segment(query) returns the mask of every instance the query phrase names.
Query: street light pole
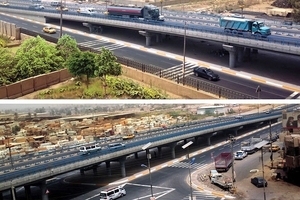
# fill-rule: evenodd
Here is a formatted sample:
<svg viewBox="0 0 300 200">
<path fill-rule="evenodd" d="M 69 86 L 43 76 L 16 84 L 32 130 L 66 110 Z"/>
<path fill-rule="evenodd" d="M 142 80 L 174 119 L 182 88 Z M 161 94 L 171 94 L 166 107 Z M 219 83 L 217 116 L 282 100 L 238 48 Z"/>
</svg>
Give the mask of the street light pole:
<svg viewBox="0 0 300 200">
<path fill-rule="evenodd" d="M 264 150 L 263 146 L 261 149 L 261 153 L 262 167 L 263 181 L 265 180 L 264 171 L 264 167 L 263 152 L 263 148 Z M 264 200 L 266 200 L 265 184 L 265 183 L 264 181 L 263 186 Z"/>
<path fill-rule="evenodd" d="M 231 153 L 232 159 L 235 159 L 234 158 L 233 146 L 236 140 L 233 135 L 230 134 L 229 137 L 231 145 Z M 234 184 L 235 178 L 235 177 L 234 173 L 235 175 L 234 170 L 234 160 L 233 160 L 232 165 L 232 181 L 233 189 L 235 192 Z"/>
<path fill-rule="evenodd" d="M 271 168 L 273 168 L 273 157 L 272 142 L 272 138 L 271 123 L 271 119 L 269 122 L 269 131 L 270 143 L 271 157 L 270 155 L 271 163 Z"/>
<path fill-rule="evenodd" d="M 62 36 L 62 11 L 63 13 L 62 8 L 62 0 L 61 0 L 60 5 L 60 31 L 59 38 L 63 37 Z"/>
<path fill-rule="evenodd" d="M 185 83 L 185 64 L 186 50 L 186 21 L 184 24 L 184 37 L 183 52 L 183 64 L 182 68 L 183 78 L 183 86 Z"/>
<path fill-rule="evenodd" d="M 193 200 L 193 191 L 192 187 L 191 174 L 191 165 L 189 153 L 189 146 L 193 144 L 193 142 L 191 141 L 181 147 L 184 149 L 187 149 L 187 157 L 189 164 L 189 176 L 190 192 L 190 199 Z"/>
<path fill-rule="evenodd" d="M 163 0 L 160 0 L 161 6 L 161 16 L 162 14 L 162 8 Z"/>
<path fill-rule="evenodd" d="M 148 148 L 153 144 L 150 142 L 148 143 L 141 148 L 144 150 L 146 150 L 147 157 L 148 163 L 148 167 L 147 165 L 149 172 L 150 186 L 151 192 L 151 196 L 153 200 L 153 194 L 152 179 L 151 172 L 151 168 L 150 164 L 151 154 Z"/>
</svg>

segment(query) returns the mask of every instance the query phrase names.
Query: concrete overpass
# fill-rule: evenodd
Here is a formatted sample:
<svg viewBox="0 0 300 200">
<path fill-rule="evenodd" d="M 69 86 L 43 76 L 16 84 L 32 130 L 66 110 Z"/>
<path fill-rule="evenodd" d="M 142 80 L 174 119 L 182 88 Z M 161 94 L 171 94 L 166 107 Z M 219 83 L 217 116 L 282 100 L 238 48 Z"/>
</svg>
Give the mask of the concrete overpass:
<svg viewBox="0 0 300 200">
<path fill-rule="evenodd" d="M 151 46 L 151 37 L 156 36 L 156 41 L 160 42 L 161 38 L 167 35 L 182 36 L 186 35 L 186 37 L 223 43 L 225 48 L 230 54 L 229 67 L 233 68 L 235 65 L 236 59 L 241 60 L 250 55 L 250 50 L 252 49 L 256 51 L 259 49 L 295 55 L 300 55 L 300 43 L 295 40 L 288 42 L 283 42 L 284 40 L 277 39 L 279 40 L 271 39 L 273 40 L 259 38 L 239 37 L 225 34 L 222 32 L 216 32 L 199 29 L 191 28 L 187 26 L 185 31 L 184 25 L 179 24 L 171 26 L 164 22 L 154 22 L 138 20 L 118 18 L 118 19 L 105 16 L 106 15 L 99 15 L 95 17 L 80 15 L 71 12 L 62 14 L 64 20 L 75 21 L 85 23 L 91 29 L 95 26 L 101 27 L 101 25 L 137 30 L 146 38 L 146 46 Z M 43 15 L 45 18 L 47 23 L 54 19 L 58 20 L 62 16 L 57 12 L 53 12 L 52 10 L 36 11 L 27 10 L 21 7 L 16 7 L 12 8 L 6 7 L 0 7 L 0 11 L 14 13 L 37 16 Z"/>
<path fill-rule="evenodd" d="M 212 123 L 201 124 L 200 122 L 179 127 L 170 127 L 170 129 L 164 129 L 158 130 L 153 134 L 147 134 L 139 140 L 127 143 L 125 148 L 112 151 L 108 149 L 102 149 L 100 153 L 92 154 L 88 156 L 84 156 L 78 155 L 78 150 L 74 150 L 67 153 L 54 156 L 43 157 L 44 162 L 28 164 L 29 161 L 17 164 L 10 169 L 7 169 L 7 172 L 2 172 L 0 183 L 0 191 L 11 190 L 13 196 L 15 191 L 15 187 L 24 186 L 28 193 L 30 193 L 30 185 L 39 185 L 44 192 L 46 189 L 46 180 L 60 174 L 80 169 L 83 174 L 85 169 L 92 169 L 96 170 L 98 165 L 103 162 L 105 162 L 109 172 L 110 162 L 117 161 L 120 163 L 122 176 L 126 176 L 125 162 L 128 155 L 135 154 L 136 158 L 138 157 L 138 153 L 142 151 L 142 147 L 150 141 L 152 144 L 151 148 L 158 148 L 158 156 L 160 156 L 161 148 L 166 146 L 171 148 L 172 154 L 172 158 L 175 158 L 175 149 L 177 142 L 191 138 L 195 138 L 196 142 L 199 137 L 207 138 L 208 145 L 210 141 L 210 138 L 225 130 L 229 130 L 236 134 L 239 129 L 248 126 L 257 126 L 262 123 L 271 121 L 274 122 L 281 118 L 281 112 L 279 111 L 270 114 L 254 114 L 246 116 L 242 119 L 228 118 L 214 120 Z M 46 193 L 43 193 L 43 200 L 48 198 L 47 197 Z"/>
</svg>

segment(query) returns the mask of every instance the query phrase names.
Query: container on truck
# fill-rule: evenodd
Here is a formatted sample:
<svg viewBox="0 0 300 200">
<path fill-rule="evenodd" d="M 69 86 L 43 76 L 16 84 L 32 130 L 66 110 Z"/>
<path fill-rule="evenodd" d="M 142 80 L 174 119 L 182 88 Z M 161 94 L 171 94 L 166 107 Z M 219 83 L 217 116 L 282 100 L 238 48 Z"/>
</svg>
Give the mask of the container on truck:
<svg viewBox="0 0 300 200">
<path fill-rule="evenodd" d="M 211 183 L 214 184 L 215 184 L 219 186 L 224 189 L 229 190 L 233 185 L 233 183 L 232 178 L 226 176 L 222 174 L 214 174 L 211 178 Z"/>
<path fill-rule="evenodd" d="M 217 156 L 214 159 L 215 164 L 215 168 L 218 172 L 223 171 L 228 171 L 228 170 L 231 166 L 233 161 L 232 154 L 229 152 L 225 152 L 221 153 Z"/>
<path fill-rule="evenodd" d="M 225 33 L 241 34 L 245 35 L 247 34 L 254 35 L 260 37 L 266 37 L 270 35 L 271 35 L 271 31 L 269 27 L 265 26 L 263 22 L 249 19 L 238 18 L 232 17 L 221 17 L 219 23 L 220 21 L 220 27 L 223 27 Z"/>
<path fill-rule="evenodd" d="M 108 5 L 106 14 L 110 16 L 118 16 L 124 18 L 136 18 L 140 19 L 149 20 L 164 21 L 164 17 L 161 15 L 159 10 L 156 6 L 152 5 L 146 5 L 144 7 L 140 7 L 120 6 L 109 6 Z"/>
</svg>

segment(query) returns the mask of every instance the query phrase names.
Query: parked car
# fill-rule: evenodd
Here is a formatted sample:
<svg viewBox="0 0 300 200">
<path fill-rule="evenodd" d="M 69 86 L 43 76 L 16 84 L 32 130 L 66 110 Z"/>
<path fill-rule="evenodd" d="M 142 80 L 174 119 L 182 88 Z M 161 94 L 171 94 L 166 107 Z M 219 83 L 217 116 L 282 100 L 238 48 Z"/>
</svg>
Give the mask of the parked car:
<svg viewBox="0 0 300 200">
<path fill-rule="evenodd" d="M 247 152 L 240 150 L 241 151 L 237 151 L 234 156 L 236 160 L 243 160 L 246 156 L 247 158 Z"/>
<path fill-rule="evenodd" d="M 45 33 L 53 34 L 56 33 L 56 29 L 48 26 L 46 27 L 44 27 L 43 30 Z"/>
<path fill-rule="evenodd" d="M 195 67 L 193 70 L 194 75 L 198 77 L 202 77 L 207 79 L 211 81 L 212 80 L 219 80 L 219 75 L 215 74 L 212 70 L 204 67 Z"/>
<path fill-rule="evenodd" d="M 281 149 L 280 148 L 278 145 L 272 145 L 272 149 L 270 146 L 269 151 L 269 152 L 273 151 L 271 152 L 275 152 Z"/>
<path fill-rule="evenodd" d="M 262 178 L 264 177 L 253 177 L 255 178 L 251 178 L 251 183 L 253 184 L 257 187 L 265 187 L 263 186 L 267 187 L 268 184 L 266 180 L 264 179 Z"/>
</svg>

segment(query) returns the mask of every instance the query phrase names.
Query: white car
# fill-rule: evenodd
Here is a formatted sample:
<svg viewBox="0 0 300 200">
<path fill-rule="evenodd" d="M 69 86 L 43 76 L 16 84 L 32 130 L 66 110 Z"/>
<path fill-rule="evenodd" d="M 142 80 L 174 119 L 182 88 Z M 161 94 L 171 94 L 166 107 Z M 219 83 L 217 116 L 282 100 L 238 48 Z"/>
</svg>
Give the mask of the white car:
<svg viewBox="0 0 300 200">
<path fill-rule="evenodd" d="M 237 151 L 234 156 L 236 160 L 243 160 L 246 156 L 247 158 L 247 152 L 240 150 L 241 151 Z"/>
</svg>

